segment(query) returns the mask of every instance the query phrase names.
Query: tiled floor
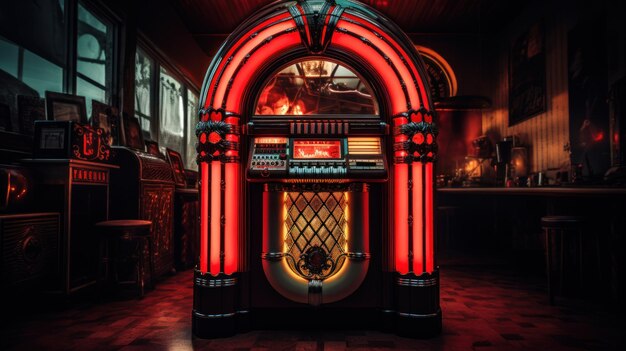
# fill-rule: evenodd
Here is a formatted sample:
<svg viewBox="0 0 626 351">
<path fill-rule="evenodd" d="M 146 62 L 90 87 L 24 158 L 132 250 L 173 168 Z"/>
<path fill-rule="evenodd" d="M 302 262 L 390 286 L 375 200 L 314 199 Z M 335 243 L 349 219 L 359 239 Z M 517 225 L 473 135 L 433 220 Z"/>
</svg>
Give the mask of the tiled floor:
<svg viewBox="0 0 626 351">
<path fill-rule="evenodd" d="M 449 350 L 624 350 L 626 328 L 615 312 L 602 312 L 583 303 L 570 301 L 567 307 L 548 305 L 542 276 L 524 277 L 500 266 L 449 266 L 442 269 L 441 303 L 444 317 L 444 329 L 441 336 L 427 340 L 413 340 L 375 331 L 321 332 L 300 331 L 296 332 L 254 331 L 226 339 L 208 340 L 196 339 L 191 336 L 190 315 L 192 300 L 191 271 L 182 272 L 163 281 L 142 300 L 133 299 L 97 303 L 74 302 L 56 311 L 10 317 L 4 313 L 0 344 L 1 350 L 249 350 Z"/>
</svg>

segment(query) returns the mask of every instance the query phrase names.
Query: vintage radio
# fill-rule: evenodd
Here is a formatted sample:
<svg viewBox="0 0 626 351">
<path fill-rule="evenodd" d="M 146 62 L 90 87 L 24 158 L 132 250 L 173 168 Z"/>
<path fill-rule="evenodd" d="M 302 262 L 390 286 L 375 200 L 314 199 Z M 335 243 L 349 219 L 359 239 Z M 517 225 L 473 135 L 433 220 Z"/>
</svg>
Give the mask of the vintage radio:
<svg viewBox="0 0 626 351">
<path fill-rule="evenodd" d="M 35 121 L 35 133 L 33 151 L 35 158 L 66 159 L 76 159 L 88 161 L 106 161 L 110 159 L 111 154 L 111 150 L 107 142 L 107 138 L 101 128 L 97 128 L 72 121 Z"/>
<path fill-rule="evenodd" d="M 20 290 L 31 287 L 48 288 L 44 285 L 59 274 L 59 230 L 60 226 L 59 213 L 34 213 L 30 214 L 0 215 L 0 248 L 1 252 L 0 267 L 0 280 L 5 288 L 11 287 L 15 289 Z"/>
</svg>

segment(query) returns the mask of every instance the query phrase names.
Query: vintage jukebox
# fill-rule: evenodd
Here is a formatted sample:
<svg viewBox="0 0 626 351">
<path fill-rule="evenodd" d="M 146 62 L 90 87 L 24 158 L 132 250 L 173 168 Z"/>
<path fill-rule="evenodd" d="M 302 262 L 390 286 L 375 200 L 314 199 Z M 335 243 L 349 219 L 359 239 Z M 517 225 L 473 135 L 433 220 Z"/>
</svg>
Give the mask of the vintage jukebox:
<svg viewBox="0 0 626 351">
<path fill-rule="evenodd" d="M 199 121 L 196 129 L 200 178 L 201 224 L 200 255 L 194 278 L 193 334 L 200 337 L 225 336 L 249 328 L 376 327 L 410 336 L 432 336 L 441 330 L 438 271 L 434 257 L 433 164 L 437 152 L 434 113 L 421 60 L 412 43 L 397 26 L 371 8 L 351 0 L 312 0 L 308 1 L 280 1 L 264 7 L 231 34 L 210 65 L 201 94 Z"/>
</svg>

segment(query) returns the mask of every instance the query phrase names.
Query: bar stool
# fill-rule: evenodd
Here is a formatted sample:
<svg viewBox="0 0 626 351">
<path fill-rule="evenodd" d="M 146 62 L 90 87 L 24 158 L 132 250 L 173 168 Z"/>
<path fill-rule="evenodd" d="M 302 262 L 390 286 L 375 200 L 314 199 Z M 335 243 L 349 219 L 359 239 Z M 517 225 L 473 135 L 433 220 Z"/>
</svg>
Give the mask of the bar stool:
<svg viewBox="0 0 626 351">
<path fill-rule="evenodd" d="M 583 226 L 585 222 L 584 218 L 572 216 L 545 216 L 541 218 L 541 225 L 546 237 L 546 264 L 548 283 L 548 290 L 550 305 L 554 305 L 554 299 L 553 278 L 552 274 L 554 265 L 552 252 L 553 250 L 552 243 L 553 239 L 558 248 L 559 260 L 559 265 L 558 269 L 559 275 L 559 292 L 563 294 L 563 288 L 565 279 L 564 276 L 566 274 L 565 265 L 566 237 L 574 237 L 577 243 L 576 256 L 576 261 L 578 261 L 578 287 L 582 288 L 583 278 Z"/>
<path fill-rule="evenodd" d="M 153 255 L 152 250 L 152 241 L 150 233 L 152 222 L 145 220 L 110 220 L 96 223 L 96 227 L 100 236 L 103 250 L 102 254 L 102 261 L 105 271 L 105 281 L 110 281 L 109 271 L 113 269 L 116 286 L 122 283 L 131 283 L 136 284 L 139 289 L 140 297 L 144 297 L 145 279 L 145 261 L 147 258 L 149 263 L 150 285 L 153 286 L 154 270 L 152 260 Z M 119 264 L 131 263 L 134 269 L 134 273 L 137 278 L 133 281 L 119 281 Z M 148 247 L 148 257 L 145 256 L 145 250 L 146 244 Z"/>
<path fill-rule="evenodd" d="M 442 239 L 437 241 L 437 246 L 439 249 L 446 248 L 451 248 L 452 244 L 451 231 L 451 223 L 456 211 L 458 210 L 458 206 L 438 206 L 437 210 L 439 213 L 439 218 L 443 220 L 442 226 L 444 227 L 443 236 L 439 235 L 439 234 L 443 233 L 438 229 L 438 238 Z"/>
</svg>

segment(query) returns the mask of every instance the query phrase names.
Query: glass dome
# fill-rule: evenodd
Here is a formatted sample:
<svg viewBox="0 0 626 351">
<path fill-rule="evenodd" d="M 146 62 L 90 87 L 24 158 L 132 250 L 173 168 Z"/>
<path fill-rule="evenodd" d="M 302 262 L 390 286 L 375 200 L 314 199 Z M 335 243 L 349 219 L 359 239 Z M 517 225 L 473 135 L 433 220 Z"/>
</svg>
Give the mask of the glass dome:
<svg viewBox="0 0 626 351">
<path fill-rule="evenodd" d="M 259 94 L 254 114 L 263 116 L 300 115 L 320 115 L 341 114 L 378 115 L 378 106 L 371 87 L 351 69 L 344 65 L 336 62 L 322 59 L 305 59 L 291 64 L 279 71 L 270 78 Z"/>
</svg>

